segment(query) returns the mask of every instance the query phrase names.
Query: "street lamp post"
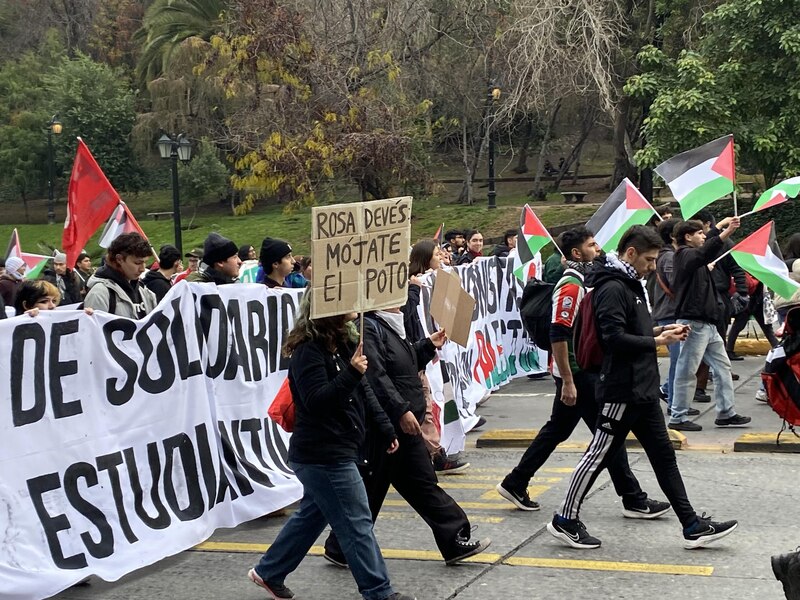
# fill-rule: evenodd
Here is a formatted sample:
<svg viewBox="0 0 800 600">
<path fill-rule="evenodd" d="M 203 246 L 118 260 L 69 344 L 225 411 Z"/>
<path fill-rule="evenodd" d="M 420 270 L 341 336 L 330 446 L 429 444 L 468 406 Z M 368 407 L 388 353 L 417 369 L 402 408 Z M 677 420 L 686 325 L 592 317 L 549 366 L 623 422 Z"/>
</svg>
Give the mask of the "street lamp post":
<svg viewBox="0 0 800 600">
<path fill-rule="evenodd" d="M 185 163 L 191 159 L 192 149 L 191 141 L 182 133 L 176 136 L 170 136 L 163 134 L 160 138 L 157 143 L 160 155 L 162 159 L 171 159 L 171 168 L 173 199 L 173 212 L 175 245 L 182 256 L 182 241 L 179 192 L 178 171 L 178 159 Z"/>
<path fill-rule="evenodd" d="M 58 120 L 58 114 L 52 116 L 47 125 L 48 157 L 48 212 L 47 214 L 48 224 L 55 224 L 54 178 L 54 159 L 52 138 L 53 134 L 58 135 L 62 133 L 62 124 Z"/>
<path fill-rule="evenodd" d="M 487 126 L 488 144 L 488 209 L 496 209 L 495 171 L 495 166 L 494 162 L 495 156 L 494 133 L 495 109 L 494 103 L 499 99 L 501 92 L 500 88 L 490 83 L 487 95 L 487 106 L 489 107 L 490 115 L 489 121 Z"/>
</svg>

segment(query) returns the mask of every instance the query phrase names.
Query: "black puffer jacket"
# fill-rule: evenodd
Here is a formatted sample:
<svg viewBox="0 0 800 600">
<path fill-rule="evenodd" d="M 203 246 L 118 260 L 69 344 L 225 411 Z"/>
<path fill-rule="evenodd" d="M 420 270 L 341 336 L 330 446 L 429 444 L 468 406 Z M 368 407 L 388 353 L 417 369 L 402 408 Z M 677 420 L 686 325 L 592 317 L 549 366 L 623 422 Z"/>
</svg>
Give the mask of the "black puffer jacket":
<svg viewBox="0 0 800 600">
<path fill-rule="evenodd" d="M 641 281 L 632 278 L 615 268 L 604 265 L 597 267 L 587 275 L 586 286 L 594 288 L 593 306 L 597 328 L 604 354 L 598 389 L 598 402 L 616 403 L 658 401 L 660 380 L 652 322 Z"/>
<path fill-rule="evenodd" d="M 383 449 L 387 449 L 396 435 L 391 423 L 380 406 L 367 381 L 349 362 L 356 347 L 344 344 L 335 355 L 317 342 L 307 342 L 294 349 L 289 368 L 289 382 L 295 405 L 295 427 L 290 441 L 289 460 L 307 464 L 330 464 L 354 461 L 362 465 L 367 462 L 366 433 L 369 427 L 371 440 L 379 439 Z"/>
<path fill-rule="evenodd" d="M 368 313 L 365 317 L 364 351 L 367 356 L 369 363 L 367 378 L 381 405 L 391 420 L 395 428 L 399 427 L 400 417 L 410 410 L 420 423 L 424 419 L 426 404 L 420 379 L 418 374 L 435 355 L 436 350 L 429 338 L 424 338 L 412 344 L 407 340 L 402 339 L 374 313 Z"/>
</svg>

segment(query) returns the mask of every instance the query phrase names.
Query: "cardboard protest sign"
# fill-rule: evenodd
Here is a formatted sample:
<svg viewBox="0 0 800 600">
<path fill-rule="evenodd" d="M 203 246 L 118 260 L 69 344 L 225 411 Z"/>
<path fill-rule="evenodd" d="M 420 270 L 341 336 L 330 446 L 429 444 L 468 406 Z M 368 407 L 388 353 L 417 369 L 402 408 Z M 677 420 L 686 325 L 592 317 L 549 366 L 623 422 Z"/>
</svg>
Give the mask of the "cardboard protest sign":
<svg viewBox="0 0 800 600">
<path fill-rule="evenodd" d="M 405 305 L 407 297 L 408 263 L 412 197 L 401 197 L 369 202 L 336 205 L 312 208 L 312 255 L 314 259 L 314 274 L 312 284 L 312 318 L 320 318 L 354 311 L 359 312 Z"/>
<path fill-rule="evenodd" d="M 448 338 L 464 348 L 468 344 L 473 312 L 476 302 L 474 298 L 462 288 L 459 276 L 455 273 L 439 269 L 436 273 L 436 277 L 431 298 L 430 313 L 440 327 L 446 331 Z"/>
</svg>

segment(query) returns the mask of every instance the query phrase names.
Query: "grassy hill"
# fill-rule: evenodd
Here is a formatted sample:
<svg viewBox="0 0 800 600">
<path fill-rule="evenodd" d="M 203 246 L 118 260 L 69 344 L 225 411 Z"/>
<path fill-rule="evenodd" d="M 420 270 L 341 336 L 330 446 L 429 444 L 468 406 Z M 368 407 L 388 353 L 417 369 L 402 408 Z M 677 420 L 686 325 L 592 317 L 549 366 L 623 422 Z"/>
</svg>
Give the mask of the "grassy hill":
<svg viewBox="0 0 800 600">
<path fill-rule="evenodd" d="M 217 231 L 241 245 L 249 243 L 257 247 L 265 236 L 284 238 L 291 243 L 297 255 L 309 252 L 311 210 L 307 207 L 287 214 L 282 205 L 259 204 L 251 214 L 239 217 L 230 215 L 230 206 L 211 200 L 197 205 L 182 205 L 183 247 L 185 251 L 201 245 L 208 232 Z M 528 200 L 525 194 L 531 183 L 504 183 L 498 183 L 497 209 L 487 210 L 486 189 L 476 185 L 476 204 L 470 207 L 443 198 L 455 196 L 452 189 L 445 190 L 437 199 L 415 200 L 412 215 L 412 239 L 431 237 L 443 221 L 446 228 L 479 228 L 487 239 L 499 237 L 504 230 L 518 226 L 520 208 Z M 30 252 L 49 254 L 53 248 L 61 247 L 62 226 L 65 216 L 65 201 L 62 197 L 56 205 L 56 225 L 46 225 L 47 201 L 41 200 L 29 201 L 29 210 L 33 223 L 26 224 L 22 204 L 0 203 L 0 245 L 9 237 L 14 227 L 18 229 L 23 249 Z M 564 205 L 560 194 L 550 194 L 546 202 L 530 202 L 547 227 L 586 221 L 607 195 L 602 179 L 578 182 L 577 188 L 590 191 L 586 205 Z M 163 243 L 174 243 L 174 225 L 171 219 L 150 220 L 146 213 L 172 210 L 170 190 L 165 190 L 123 197 L 156 249 Z M 97 244 L 99 231 L 85 248 L 97 260 L 103 251 Z"/>
</svg>

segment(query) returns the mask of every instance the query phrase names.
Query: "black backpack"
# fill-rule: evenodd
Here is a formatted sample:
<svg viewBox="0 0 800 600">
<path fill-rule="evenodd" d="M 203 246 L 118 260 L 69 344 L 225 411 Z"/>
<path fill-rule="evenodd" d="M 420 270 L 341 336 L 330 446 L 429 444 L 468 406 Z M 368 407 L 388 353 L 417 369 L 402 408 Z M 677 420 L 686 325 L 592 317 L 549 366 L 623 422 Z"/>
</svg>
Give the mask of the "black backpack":
<svg viewBox="0 0 800 600">
<path fill-rule="evenodd" d="M 550 329 L 552 318 L 552 297 L 557 284 L 549 283 L 533 278 L 526 283 L 520 304 L 520 312 L 523 325 L 528 335 L 537 347 L 547 351 L 551 351 L 550 336 Z M 582 281 L 582 276 L 573 269 L 567 269 L 562 276 L 575 276 Z"/>
</svg>

